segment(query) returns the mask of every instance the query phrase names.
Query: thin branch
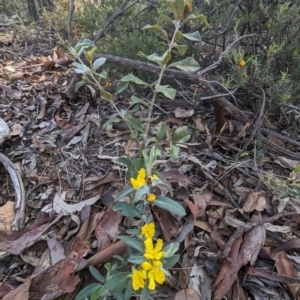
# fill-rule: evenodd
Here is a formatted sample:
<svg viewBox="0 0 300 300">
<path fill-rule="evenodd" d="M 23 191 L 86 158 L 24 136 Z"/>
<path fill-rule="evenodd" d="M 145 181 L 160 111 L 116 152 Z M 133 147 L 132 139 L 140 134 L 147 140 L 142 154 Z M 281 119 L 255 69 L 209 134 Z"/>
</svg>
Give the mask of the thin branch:
<svg viewBox="0 0 300 300">
<path fill-rule="evenodd" d="M 103 27 L 103 28 L 100 29 L 96 35 L 93 40 L 94 42 L 95 43 L 104 36 L 105 33 L 107 29 L 112 23 L 123 15 L 125 11 L 126 11 L 139 2 L 139 0 L 136 1 L 132 4 L 127 7 L 126 7 L 130 0 L 123 0 L 122 4 L 121 5 L 117 11 L 106 21 Z"/>
</svg>

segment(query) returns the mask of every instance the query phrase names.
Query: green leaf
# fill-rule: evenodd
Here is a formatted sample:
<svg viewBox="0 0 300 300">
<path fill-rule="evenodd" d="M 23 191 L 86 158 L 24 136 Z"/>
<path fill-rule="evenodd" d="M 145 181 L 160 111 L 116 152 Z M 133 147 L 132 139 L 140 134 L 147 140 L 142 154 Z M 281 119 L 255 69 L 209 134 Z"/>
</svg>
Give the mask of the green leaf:
<svg viewBox="0 0 300 300">
<path fill-rule="evenodd" d="M 85 299 L 90 297 L 94 290 L 98 288 L 101 285 L 98 283 L 93 283 L 89 285 L 80 291 L 75 298 L 75 300 L 85 300 Z"/>
<path fill-rule="evenodd" d="M 90 298 L 90 300 L 97 300 L 101 299 L 101 296 L 104 288 L 102 287 L 104 286 L 100 286 L 94 290 Z"/>
<path fill-rule="evenodd" d="M 75 45 L 75 48 L 84 47 L 95 47 L 95 46 L 94 42 L 88 39 L 83 39 L 83 40 Z"/>
<path fill-rule="evenodd" d="M 113 98 L 113 95 L 105 90 L 104 88 L 100 86 L 100 88 L 99 86 L 101 96 L 106 100 L 110 102 L 112 102 Z"/>
<path fill-rule="evenodd" d="M 173 161 L 177 159 L 179 155 L 180 151 L 180 147 L 177 146 L 172 143 L 170 143 L 170 160 Z"/>
<path fill-rule="evenodd" d="M 129 74 L 125 76 L 119 81 L 122 82 L 133 82 L 139 85 L 148 85 L 148 84 L 132 74 Z"/>
<path fill-rule="evenodd" d="M 78 91 L 80 87 L 84 86 L 88 83 L 84 80 L 80 80 L 82 81 L 77 82 L 75 86 L 75 92 L 77 92 Z"/>
<path fill-rule="evenodd" d="M 114 116 L 115 117 L 111 117 L 108 121 L 106 121 L 103 125 L 104 130 L 106 127 L 112 123 L 117 123 L 121 121 L 120 119 Z"/>
<path fill-rule="evenodd" d="M 158 149 L 154 146 L 152 146 L 150 152 L 149 161 L 149 165 L 147 167 L 152 169 L 152 167 L 154 163 L 157 159 L 160 154 L 160 150 Z M 143 149 L 143 153 L 144 155 L 144 151 Z"/>
<path fill-rule="evenodd" d="M 71 65 L 77 68 L 74 70 L 75 72 L 80 74 L 88 72 L 91 72 L 91 69 L 85 65 L 75 62 L 74 61 Z"/>
<path fill-rule="evenodd" d="M 97 59 L 96 59 L 93 64 L 94 71 L 95 70 L 96 70 L 106 62 L 106 58 L 102 57 Z"/>
<path fill-rule="evenodd" d="M 144 244 L 138 240 L 134 238 L 133 238 L 126 236 L 120 235 L 116 237 L 124 242 L 127 246 L 128 246 L 139 251 L 140 253 L 144 253 L 145 249 Z"/>
<path fill-rule="evenodd" d="M 166 131 L 166 123 L 164 122 L 160 122 L 157 126 L 157 130 L 156 137 L 159 142 L 163 141 L 164 137 L 165 139 Z"/>
<path fill-rule="evenodd" d="M 131 278 L 127 276 L 131 273 L 125 272 L 117 272 L 119 273 L 115 274 L 108 278 L 107 283 L 107 287 L 110 292 L 113 293 L 122 292 L 120 291 L 124 290 L 127 285 L 127 284 L 130 279 Z"/>
<path fill-rule="evenodd" d="M 129 300 L 131 297 L 133 292 L 132 287 L 132 283 L 133 282 L 129 281 L 126 288 L 124 295 L 125 296 L 125 300 Z"/>
<path fill-rule="evenodd" d="M 194 41 L 201 41 L 200 35 L 198 31 L 197 31 L 190 33 L 182 34 L 183 36 L 184 37 L 189 40 Z"/>
<path fill-rule="evenodd" d="M 85 58 L 86 58 L 90 65 L 92 65 L 93 60 L 95 55 L 95 53 L 97 49 L 98 48 L 94 47 L 88 51 L 84 51 Z"/>
<path fill-rule="evenodd" d="M 131 257 L 128 259 L 128 263 L 129 262 L 136 265 L 140 265 L 145 261 L 145 257 L 143 256 L 133 256 L 135 257 Z"/>
<path fill-rule="evenodd" d="M 167 197 L 161 196 L 157 196 L 157 197 L 153 204 L 170 212 L 176 214 L 180 216 L 182 216 L 186 215 L 186 213 L 183 207 L 175 201 Z"/>
<path fill-rule="evenodd" d="M 115 95 L 119 94 L 120 93 L 125 90 L 128 86 L 128 82 L 126 81 L 122 82 L 118 82 L 117 87 L 116 85 L 116 90 Z"/>
<path fill-rule="evenodd" d="M 180 256 L 179 254 L 175 254 L 175 255 L 169 257 L 165 259 L 163 264 L 163 268 L 167 270 L 173 267 L 179 260 Z"/>
<path fill-rule="evenodd" d="M 101 78 L 106 79 L 107 79 L 107 74 L 108 76 L 107 71 L 103 70 L 102 71 L 99 75 Z"/>
<path fill-rule="evenodd" d="M 167 258 L 174 255 L 178 250 L 180 245 L 181 244 L 177 242 L 173 242 L 175 243 L 172 243 L 168 245 L 164 248 L 163 249 L 164 254 L 164 258 Z"/>
<path fill-rule="evenodd" d="M 184 0 L 176 0 L 172 1 L 167 1 L 169 6 L 171 9 L 173 13 L 176 20 L 178 21 L 182 18 L 184 11 L 184 7 L 185 3 Z"/>
<path fill-rule="evenodd" d="M 127 168 L 133 168 L 133 166 L 132 162 L 128 159 L 124 157 L 120 157 L 114 161 L 118 162 L 117 163 L 127 166 Z"/>
<path fill-rule="evenodd" d="M 112 295 L 114 300 L 124 300 L 125 299 L 123 293 L 119 292 L 117 293 L 113 293 L 113 295 Z"/>
<path fill-rule="evenodd" d="M 174 25 L 172 20 L 169 16 L 162 14 L 158 17 L 158 18 L 156 22 L 157 25 L 165 24 L 170 25 Z"/>
<path fill-rule="evenodd" d="M 199 21 L 201 23 L 205 24 L 206 27 L 209 27 L 209 25 L 206 18 L 203 14 L 201 14 L 197 16 L 193 15 L 195 14 L 190 14 L 187 18 L 183 20 L 182 25 L 190 21 Z"/>
<path fill-rule="evenodd" d="M 188 130 L 188 126 L 183 126 L 176 129 L 172 136 L 172 142 L 183 143 L 187 142 L 190 138 L 190 134 Z"/>
<path fill-rule="evenodd" d="M 130 128 L 138 131 L 143 132 L 143 128 L 141 122 L 136 118 L 131 115 L 132 114 L 127 113 L 124 118 L 124 120 L 128 125 Z"/>
<path fill-rule="evenodd" d="M 89 266 L 89 270 L 92 275 L 95 279 L 101 283 L 104 283 L 105 281 L 104 277 L 103 277 L 95 267 L 91 266 Z"/>
<path fill-rule="evenodd" d="M 117 200 L 126 196 L 134 191 L 134 188 L 132 187 L 127 187 L 124 189 L 118 194 L 117 195 L 114 200 L 114 202 L 117 202 Z"/>
<path fill-rule="evenodd" d="M 178 51 L 180 55 L 181 56 L 185 54 L 187 50 L 187 45 L 179 45 L 175 43 L 174 48 L 176 48 Z"/>
<path fill-rule="evenodd" d="M 127 229 L 126 232 L 127 234 L 132 235 L 139 235 L 140 233 L 140 229 Z"/>
<path fill-rule="evenodd" d="M 166 39 L 168 39 L 168 36 L 166 31 L 159 25 L 158 24 L 152 25 L 147 24 L 147 25 L 142 28 L 144 30 L 148 29 L 150 30 L 157 31 L 162 34 L 162 36 Z"/>
<path fill-rule="evenodd" d="M 150 105 L 142 99 L 134 95 L 132 95 L 130 99 L 131 100 L 130 103 L 136 104 L 140 103 L 147 107 Z"/>
<path fill-rule="evenodd" d="M 158 92 L 160 92 L 164 94 L 164 96 L 170 99 L 174 100 L 174 99 L 176 95 L 176 90 L 172 88 L 168 85 L 163 86 L 161 85 L 156 85 L 155 87 L 155 91 Z"/>
<path fill-rule="evenodd" d="M 168 66 L 168 68 L 174 67 L 182 70 L 188 72 L 194 72 L 200 69 L 200 66 L 196 60 L 195 61 L 192 57 L 188 57 L 180 61 L 176 62 L 173 63 Z"/>
<path fill-rule="evenodd" d="M 160 66 L 161 66 L 167 63 L 171 58 L 171 52 L 168 50 L 166 50 L 164 54 L 161 56 L 160 56 L 156 53 L 152 54 L 148 56 L 143 53 L 144 52 L 139 51 L 138 54 L 140 57 L 145 58 L 156 63 Z"/>
<path fill-rule="evenodd" d="M 136 202 L 142 199 L 142 197 L 146 194 L 148 194 L 150 189 L 147 184 L 144 184 L 143 186 L 138 189 L 135 195 L 134 202 Z"/>
<path fill-rule="evenodd" d="M 113 206 L 113 210 L 116 211 L 120 210 L 122 215 L 122 216 L 129 217 L 140 217 L 141 215 L 141 213 L 134 205 L 126 203 L 118 203 Z"/>
<path fill-rule="evenodd" d="M 148 283 L 149 285 L 148 278 L 145 282 L 145 284 L 140 297 L 141 300 L 146 300 L 150 298 L 150 292 L 151 292 L 148 288 Z"/>
<path fill-rule="evenodd" d="M 179 41 L 181 38 L 185 38 L 192 41 L 199 41 L 201 40 L 199 32 L 197 31 L 190 33 L 188 33 L 184 34 L 179 31 L 177 31 L 174 38 L 175 42 Z"/>
</svg>

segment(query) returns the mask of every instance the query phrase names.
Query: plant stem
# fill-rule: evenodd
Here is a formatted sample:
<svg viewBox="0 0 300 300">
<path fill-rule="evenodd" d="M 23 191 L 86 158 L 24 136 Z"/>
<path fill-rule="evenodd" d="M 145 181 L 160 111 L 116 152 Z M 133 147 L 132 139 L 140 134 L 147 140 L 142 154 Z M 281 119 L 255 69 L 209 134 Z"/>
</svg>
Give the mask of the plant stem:
<svg viewBox="0 0 300 300">
<path fill-rule="evenodd" d="M 151 117 L 154 105 L 158 93 L 154 88 L 153 94 L 148 110 L 148 115 L 147 117 L 149 121 Z M 176 34 L 180 27 L 180 20 L 178 20 L 175 26 L 175 29 L 172 38 L 171 42 L 169 44 L 168 51 L 170 51 L 170 54 L 175 44 L 175 38 Z M 148 121 L 146 125 L 145 132 L 145 136 L 144 140 L 142 144 L 142 148 L 144 149 L 146 145 L 147 140 L 150 126 L 150 122 Z M 163 76 L 164 73 L 166 69 L 166 64 L 165 64 L 161 66 L 161 69 L 158 80 L 157 81 L 156 86 L 159 86 L 161 83 Z"/>
</svg>

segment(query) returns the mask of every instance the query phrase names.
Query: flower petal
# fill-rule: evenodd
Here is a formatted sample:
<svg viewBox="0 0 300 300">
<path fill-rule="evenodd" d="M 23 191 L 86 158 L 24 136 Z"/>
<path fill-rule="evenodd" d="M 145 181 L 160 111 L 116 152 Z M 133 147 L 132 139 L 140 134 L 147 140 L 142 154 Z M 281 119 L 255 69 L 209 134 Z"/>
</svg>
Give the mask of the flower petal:
<svg viewBox="0 0 300 300">
<path fill-rule="evenodd" d="M 141 228 L 142 235 L 143 235 L 147 238 L 148 238 L 152 239 L 155 233 L 155 226 L 153 222 L 152 223 L 146 224 Z"/>
<path fill-rule="evenodd" d="M 154 274 L 151 270 L 150 272 L 149 270 L 148 275 L 149 282 L 148 286 L 149 290 L 153 290 L 151 291 L 155 290 L 155 283 Z"/>
</svg>

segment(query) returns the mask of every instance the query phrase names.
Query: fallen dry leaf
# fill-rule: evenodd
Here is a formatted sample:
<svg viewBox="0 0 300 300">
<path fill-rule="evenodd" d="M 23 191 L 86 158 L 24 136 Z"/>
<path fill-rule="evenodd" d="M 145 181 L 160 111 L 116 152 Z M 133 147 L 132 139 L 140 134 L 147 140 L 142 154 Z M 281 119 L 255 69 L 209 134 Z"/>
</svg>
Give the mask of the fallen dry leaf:
<svg viewBox="0 0 300 300">
<path fill-rule="evenodd" d="M 266 202 L 265 193 L 263 192 L 250 192 L 243 206 L 244 213 L 245 212 L 251 212 L 255 210 L 258 211 L 264 211 L 264 210 L 266 206 Z"/>
<path fill-rule="evenodd" d="M 176 293 L 174 300 L 201 300 L 201 299 L 197 291 L 193 289 L 185 289 Z"/>
<path fill-rule="evenodd" d="M 14 208 L 15 202 L 11 201 L 7 201 L 4 205 L 0 207 L 0 231 L 4 231 L 6 234 L 10 235 L 11 233 L 11 226 L 13 221 L 15 217 L 15 213 Z"/>
<path fill-rule="evenodd" d="M 113 204 L 111 204 L 107 210 L 105 212 L 97 224 L 95 228 L 95 235 L 98 241 L 98 251 L 101 251 L 107 248 L 113 243 L 116 241 L 117 236 L 119 233 L 119 225 L 122 219 L 122 215 L 118 210 L 117 212 L 113 211 Z"/>
<path fill-rule="evenodd" d="M 32 246 L 41 235 L 54 224 L 62 217 L 62 214 L 59 214 L 53 221 L 47 224 L 42 225 L 37 228 L 30 231 L 26 233 L 18 239 L 13 241 L 0 242 L 0 251 L 4 251 L 10 253 L 14 255 L 18 255 L 25 250 Z"/>
</svg>

